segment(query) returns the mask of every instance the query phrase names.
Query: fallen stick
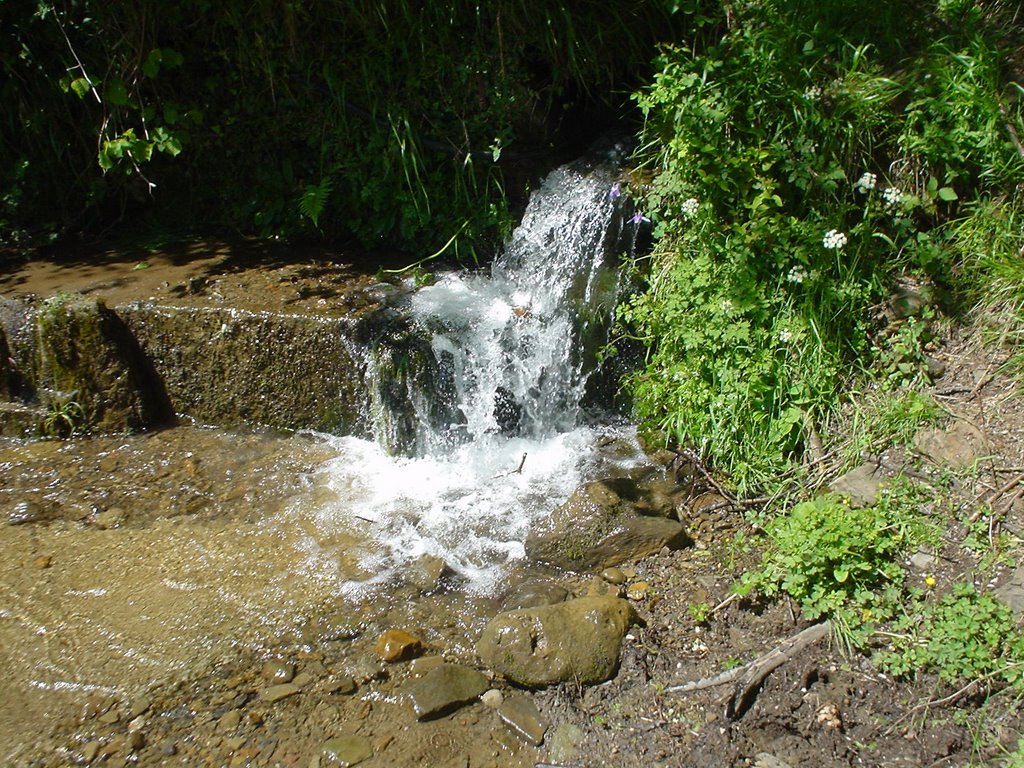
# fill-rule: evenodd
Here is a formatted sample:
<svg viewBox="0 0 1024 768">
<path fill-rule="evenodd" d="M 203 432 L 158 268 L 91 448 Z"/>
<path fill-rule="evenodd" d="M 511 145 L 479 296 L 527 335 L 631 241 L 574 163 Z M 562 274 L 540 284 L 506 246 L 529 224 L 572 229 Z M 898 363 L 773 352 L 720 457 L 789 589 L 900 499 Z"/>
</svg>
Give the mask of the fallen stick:
<svg viewBox="0 0 1024 768">
<path fill-rule="evenodd" d="M 756 659 L 740 667 L 726 671 L 714 676 L 669 687 L 664 692 L 669 693 L 686 693 L 735 682 L 736 686 L 726 708 L 726 716 L 734 720 L 740 718 L 752 705 L 761 684 L 770 673 L 799 653 L 803 649 L 827 636 L 831 630 L 830 623 L 826 621 L 805 629 Z"/>
<path fill-rule="evenodd" d="M 831 630 L 830 623 L 826 621 L 807 628 L 754 661 L 747 665 L 747 670 L 736 686 L 726 708 L 727 717 L 734 720 L 739 719 L 752 705 L 762 682 L 773 671 L 808 646 L 827 636 Z"/>
</svg>

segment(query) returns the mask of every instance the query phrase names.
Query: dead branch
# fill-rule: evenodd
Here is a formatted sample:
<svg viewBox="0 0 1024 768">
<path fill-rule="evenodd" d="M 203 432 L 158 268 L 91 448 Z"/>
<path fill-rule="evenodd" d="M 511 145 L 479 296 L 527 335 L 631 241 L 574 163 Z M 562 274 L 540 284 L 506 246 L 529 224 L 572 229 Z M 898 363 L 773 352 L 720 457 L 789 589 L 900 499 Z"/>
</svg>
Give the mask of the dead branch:
<svg viewBox="0 0 1024 768">
<path fill-rule="evenodd" d="M 774 670 L 795 656 L 806 647 L 822 639 L 830 633 L 831 625 L 827 621 L 812 626 L 791 637 L 756 659 L 740 667 L 725 671 L 715 676 L 685 683 L 667 688 L 665 693 L 686 693 L 735 682 L 735 687 L 726 709 L 727 716 L 731 719 L 738 719 L 750 708 L 763 681 Z"/>
<path fill-rule="evenodd" d="M 807 628 L 754 661 L 747 665 L 746 671 L 735 687 L 731 698 L 726 707 L 726 714 L 729 719 L 735 720 L 740 718 L 753 704 L 762 683 L 769 674 L 808 646 L 829 635 L 831 628 L 830 623 L 826 621 Z"/>
</svg>

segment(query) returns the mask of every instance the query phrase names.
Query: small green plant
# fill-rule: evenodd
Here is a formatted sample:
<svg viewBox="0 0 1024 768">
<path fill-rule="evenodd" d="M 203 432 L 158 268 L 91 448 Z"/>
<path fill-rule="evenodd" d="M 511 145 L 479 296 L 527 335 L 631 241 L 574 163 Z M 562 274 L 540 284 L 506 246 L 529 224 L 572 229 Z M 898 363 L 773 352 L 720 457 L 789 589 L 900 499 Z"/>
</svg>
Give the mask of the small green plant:
<svg viewBox="0 0 1024 768">
<path fill-rule="evenodd" d="M 711 606 L 707 601 L 692 603 L 687 607 L 688 614 L 695 623 L 700 624 L 707 622 L 711 614 Z"/>
<path fill-rule="evenodd" d="M 852 630 L 866 620 L 884 618 L 896 600 L 905 575 L 899 561 L 901 554 L 924 537 L 921 523 L 898 493 L 872 507 L 852 508 L 845 497 L 829 494 L 798 504 L 765 526 L 771 542 L 758 570 L 744 574 L 736 588 L 742 595 L 757 590 L 768 596 L 785 593 L 798 602 L 805 616 L 813 620 L 843 611 Z"/>
<path fill-rule="evenodd" d="M 893 624 L 890 645 L 875 654 L 875 663 L 883 670 L 898 676 L 911 676 L 922 671 L 935 672 L 944 682 L 960 685 L 974 681 L 987 683 L 992 686 L 1007 685 L 1024 691 L 1024 639 L 1019 622 L 1009 607 L 990 594 L 977 592 L 972 584 L 959 583 L 938 603 L 926 604 L 924 593 L 915 590 L 903 615 Z"/>
<path fill-rule="evenodd" d="M 83 430 L 86 420 L 86 413 L 81 404 L 76 400 L 77 392 L 73 392 L 64 396 L 56 398 L 48 404 L 47 410 L 39 425 L 39 431 L 42 436 L 53 438 L 64 438 L 72 436 Z"/>
</svg>

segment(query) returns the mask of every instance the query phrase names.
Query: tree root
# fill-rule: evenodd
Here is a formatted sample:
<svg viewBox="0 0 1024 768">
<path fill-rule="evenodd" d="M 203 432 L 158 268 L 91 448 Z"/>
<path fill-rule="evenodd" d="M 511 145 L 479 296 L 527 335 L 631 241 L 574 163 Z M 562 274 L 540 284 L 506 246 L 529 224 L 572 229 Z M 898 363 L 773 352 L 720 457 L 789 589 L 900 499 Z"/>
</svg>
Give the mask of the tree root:
<svg viewBox="0 0 1024 768">
<path fill-rule="evenodd" d="M 686 693 L 735 682 L 735 686 L 726 707 L 726 716 L 735 721 L 748 711 L 753 704 L 762 683 L 771 672 L 795 656 L 803 649 L 827 636 L 831 630 L 831 624 L 826 621 L 805 629 L 756 659 L 738 668 L 726 671 L 714 676 L 666 688 L 666 693 Z"/>
</svg>

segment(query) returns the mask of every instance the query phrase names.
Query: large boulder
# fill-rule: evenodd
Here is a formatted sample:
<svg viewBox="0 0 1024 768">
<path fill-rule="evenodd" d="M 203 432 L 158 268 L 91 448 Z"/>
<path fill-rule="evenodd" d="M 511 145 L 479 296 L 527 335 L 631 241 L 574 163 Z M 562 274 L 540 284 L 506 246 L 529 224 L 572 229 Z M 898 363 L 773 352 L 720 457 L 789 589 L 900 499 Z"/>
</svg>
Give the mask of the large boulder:
<svg viewBox="0 0 1024 768">
<path fill-rule="evenodd" d="M 594 482 L 580 488 L 563 504 L 554 511 L 547 529 L 529 533 L 525 543 L 526 554 L 532 559 L 576 571 L 602 568 L 637 559 L 659 552 L 662 548 L 679 549 L 692 543 L 682 523 L 662 516 L 667 510 L 661 499 L 663 492 L 656 495 L 645 492 L 626 480 Z"/>
<path fill-rule="evenodd" d="M 628 627 L 638 619 L 627 601 L 614 597 L 600 596 L 574 599 L 553 605 L 516 610 L 500 614 L 490 621 L 476 646 L 480 657 L 490 668 L 518 684 L 530 687 L 541 687 L 564 682 L 598 683 L 610 679 L 617 671 L 622 640 Z"/>
</svg>

